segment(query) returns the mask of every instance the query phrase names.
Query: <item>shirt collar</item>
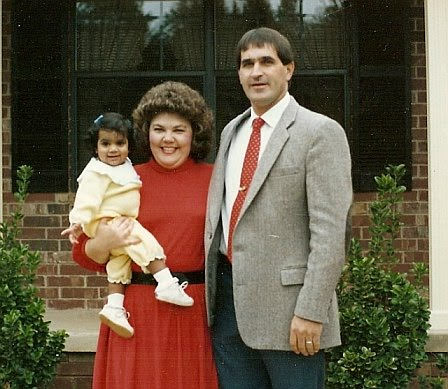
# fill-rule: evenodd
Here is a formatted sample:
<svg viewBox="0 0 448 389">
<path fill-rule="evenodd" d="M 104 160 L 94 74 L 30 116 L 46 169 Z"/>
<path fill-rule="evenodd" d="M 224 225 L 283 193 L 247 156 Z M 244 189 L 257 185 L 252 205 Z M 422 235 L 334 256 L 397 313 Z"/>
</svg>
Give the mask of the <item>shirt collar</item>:
<svg viewBox="0 0 448 389">
<path fill-rule="evenodd" d="M 270 128 L 275 128 L 279 121 L 283 113 L 288 105 L 290 101 L 290 95 L 287 91 L 284 97 L 279 101 L 271 108 L 262 115 L 260 116 Z M 254 119 L 258 117 L 255 113 L 252 107 L 251 108 L 250 124 Z"/>
</svg>

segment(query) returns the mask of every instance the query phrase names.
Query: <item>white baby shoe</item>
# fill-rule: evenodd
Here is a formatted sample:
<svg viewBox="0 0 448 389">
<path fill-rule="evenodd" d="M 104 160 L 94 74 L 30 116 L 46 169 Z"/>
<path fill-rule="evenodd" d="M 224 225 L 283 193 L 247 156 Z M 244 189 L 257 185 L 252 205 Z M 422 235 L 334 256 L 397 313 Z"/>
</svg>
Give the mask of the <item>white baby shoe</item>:
<svg viewBox="0 0 448 389">
<path fill-rule="evenodd" d="M 188 286 L 188 282 L 186 281 L 179 285 L 179 278 L 174 277 L 167 283 L 159 283 L 155 290 L 155 296 L 158 300 L 182 306 L 191 306 L 194 304 L 194 300 L 189 296 L 185 293 L 184 289 Z"/>
<path fill-rule="evenodd" d="M 100 312 L 99 315 L 101 322 L 108 326 L 116 333 L 120 336 L 124 338 L 131 338 L 134 334 L 134 330 L 132 326 L 128 323 L 129 313 L 122 307 L 117 307 L 106 304 Z"/>
</svg>

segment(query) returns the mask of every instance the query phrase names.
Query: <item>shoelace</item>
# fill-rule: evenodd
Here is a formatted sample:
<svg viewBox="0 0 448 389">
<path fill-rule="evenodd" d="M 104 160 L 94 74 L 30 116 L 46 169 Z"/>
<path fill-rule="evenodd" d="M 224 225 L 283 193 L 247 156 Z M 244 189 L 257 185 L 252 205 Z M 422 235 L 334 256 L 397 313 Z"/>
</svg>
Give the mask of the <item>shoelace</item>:
<svg viewBox="0 0 448 389">
<path fill-rule="evenodd" d="M 187 294 L 184 291 L 184 290 L 188 285 L 188 281 L 185 281 L 179 285 L 180 288 L 182 293 L 185 294 Z"/>
</svg>

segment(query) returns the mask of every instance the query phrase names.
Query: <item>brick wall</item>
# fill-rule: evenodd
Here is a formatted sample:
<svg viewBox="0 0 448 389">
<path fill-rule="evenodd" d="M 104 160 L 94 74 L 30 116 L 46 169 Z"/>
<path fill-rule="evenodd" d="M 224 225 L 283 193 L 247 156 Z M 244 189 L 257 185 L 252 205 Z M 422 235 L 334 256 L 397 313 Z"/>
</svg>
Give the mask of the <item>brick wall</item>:
<svg viewBox="0 0 448 389">
<path fill-rule="evenodd" d="M 69 205 L 73 200 L 73 194 L 58 193 L 54 194 L 30 194 L 25 210 L 23 238 L 33 249 L 42 251 L 43 260 L 39 272 L 38 280 L 41 296 L 45 298 L 48 307 L 58 309 L 81 308 L 97 308 L 101 306 L 105 291 L 106 282 L 103 276 L 84 271 L 72 262 L 69 251 L 70 246 L 67 240 L 60 238 L 60 233 L 68 224 Z M 404 225 L 397 243 L 402 261 L 398 268 L 406 272 L 414 261 L 428 261 L 428 204 L 426 110 L 426 90 L 423 0 L 413 0 L 411 10 L 410 26 L 412 43 L 411 48 L 412 70 L 412 158 L 413 162 L 412 181 L 412 191 L 407 192 L 402 207 Z M 3 141 L 4 215 L 9 215 L 13 199 L 11 192 L 11 87 L 10 83 L 11 77 L 11 27 L 10 18 L 11 0 L 2 0 L 3 11 L 2 20 L 3 59 L 2 64 L 3 118 L 2 129 Z M 365 244 L 368 237 L 368 205 L 376 196 L 372 193 L 357 193 L 355 197 L 353 220 L 353 233 Z"/>
<path fill-rule="evenodd" d="M 92 353 L 64 353 L 62 360 L 58 366 L 57 371 L 57 375 L 48 389 L 91 389 L 92 385 L 93 364 L 94 354 Z"/>
</svg>

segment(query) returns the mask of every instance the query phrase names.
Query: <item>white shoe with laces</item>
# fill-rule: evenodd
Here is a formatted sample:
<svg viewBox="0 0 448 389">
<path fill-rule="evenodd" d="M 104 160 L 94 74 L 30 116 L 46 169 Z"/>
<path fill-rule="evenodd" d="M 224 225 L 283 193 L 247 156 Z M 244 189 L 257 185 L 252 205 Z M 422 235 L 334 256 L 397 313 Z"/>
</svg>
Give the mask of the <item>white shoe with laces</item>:
<svg viewBox="0 0 448 389">
<path fill-rule="evenodd" d="M 181 306 L 191 306 L 194 304 L 194 300 L 189 296 L 185 293 L 184 289 L 188 286 L 188 282 L 186 281 L 179 285 L 179 278 L 174 277 L 169 283 L 161 283 L 156 287 L 155 292 L 155 296 L 158 300 L 170 303 Z"/>
<path fill-rule="evenodd" d="M 111 328 L 111 330 L 118 334 L 120 336 L 124 338 L 129 338 L 134 335 L 134 331 L 133 327 L 129 324 L 128 319 L 130 315 L 123 307 L 117 307 L 106 304 L 100 312 L 99 315 L 101 322 Z"/>
</svg>

